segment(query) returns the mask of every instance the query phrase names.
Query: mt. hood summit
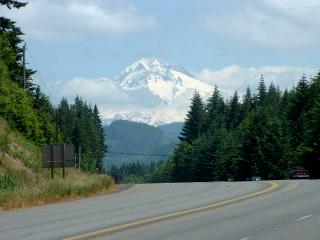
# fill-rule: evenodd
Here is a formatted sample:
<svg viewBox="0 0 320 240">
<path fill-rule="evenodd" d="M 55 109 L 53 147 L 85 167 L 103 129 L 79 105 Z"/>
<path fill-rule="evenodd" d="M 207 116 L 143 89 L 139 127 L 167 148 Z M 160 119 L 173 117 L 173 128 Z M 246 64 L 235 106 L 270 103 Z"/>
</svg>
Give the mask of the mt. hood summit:
<svg viewBox="0 0 320 240">
<path fill-rule="evenodd" d="M 197 91 L 205 98 L 209 96 L 213 89 L 213 86 L 199 80 L 183 67 L 179 65 L 169 64 L 155 57 L 142 59 L 129 66 L 117 76 L 113 78 L 113 82 L 126 97 L 128 100 L 127 104 L 117 105 L 116 109 L 107 109 L 102 111 L 102 116 L 109 122 L 116 119 L 123 119 L 148 123 L 148 124 L 157 125 L 174 122 L 183 121 L 190 105 L 190 100 L 194 92 Z"/>
<path fill-rule="evenodd" d="M 150 58 L 144 58 L 136 62 L 128 67 L 116 77 L 114 78 L 115 82 L 119 84 L 121 88 L 127 91 L 132 91 L 140 89 L 147 89 L 164 102 L 170 104 L 175 98 L 189 90 L 196 90 L 202 94 L 209 94 L 213 87 L 197 79 L 189 72 L 181 66 L 177 65 L 169 64 L 155 57 Z"/>
</svg>

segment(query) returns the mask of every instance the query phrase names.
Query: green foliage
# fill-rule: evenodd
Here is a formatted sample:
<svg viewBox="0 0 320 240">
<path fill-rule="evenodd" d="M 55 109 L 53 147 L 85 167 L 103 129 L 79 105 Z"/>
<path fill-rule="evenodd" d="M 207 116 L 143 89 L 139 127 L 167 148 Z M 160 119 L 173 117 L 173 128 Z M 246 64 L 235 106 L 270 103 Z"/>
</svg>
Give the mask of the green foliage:
<svg viewBox="0 0 320 240">
<path fill-rule="evenodd" d="M 53 180 L 51 180 L 49 176 L 39 175 L 37 181 L 30 181 L 30 177 L 25 174 L 27 172 L 11 170 L 4 174 L 0 174 L 0 209 L 7 209 L 23 207 L 30 205 L 42 204 L 48 202 L 54 202 L 66 198 L 70 199 L 70 197 L 88 196 L 95 193 L 108 190 L 113 183 L 111 177 L 104 175 L 88 175 L 75 170 L 69 170 L 65 180 L 60 177 Z"/>
<path fill-rule="evenodd" d="M 145 181 L 148 182 L 152 182 L 156 183 L 163 182 L 169 182 L 173 181 L 172 174 L 173 169 L 174 167 L 174 163 L 172 159 L 173 158 L 171 158 L 166 161 L 161 162 L 150 174 L 146 174 L 145 177 Z"/>
<path fill-rule="evenodd" d="M 119 167 L 112 165 L 110 171 L 110 175 L 115 179 L 116 183 L 142 183 L 148 181 L 148 182 L 152 182 L 152 178 L 150 174 L 151 173 L 153 172 L 156 167 L 155 163 L 148 164 L 140 163 L 138 160 L 137 162 L 125 163 L 123 164 Z"/>
<path fill-rule="evenodd" d="M 52 114 L 52 107 L 48 98 L 41 91 L 38 86 L 35 90 L 35 86 L 32 82 L 32 75 L 36 72 L 31 69 L 25 69 L 26 75 L 25 83 L 23 83 L 22 75 L 23 77 L 22 55 L 23 51 L 21 47 L 23 33 L 19 27 L 17 27 L 15 23 L 9 19 L 4 17 L 0 17 L 0 115 L 7 119 L 10 123 L 11 127 L 14 127 L 26 136 L 39 144 L 42 144 L 51 142 L 53 133 Z M 19 1 L 7 0 L 2 0 L 0 4 L 9 8 L 18 8 L 23 7 L 27 4 Z"/>
<path fill-rule="evenodd" d="M 108 140 L 116 142 L 121 143 L 121 148 L 125 150 L 130 153 L 134 153 L 136 152 L 144 154 L 151 154 L 162 141 L 164 139 L 163 132 L 159 129 L 155 127 L 146 124 L 122 120 L 113 121 L 109 126 L 105 127 L 105 130 Z M 113 149 L 116 151 L 118 149 Z"/>
<path fill-rule="evenodd" d="M 180 181 L 190 181 L 235 180 L 247 180 L 254 176 L 259 176 L 263 179 L 280 179 L 287 178 L 291 169 L 299 166 L 309 169 L 312 178 L 320 178 L 320 94 L 320 71 L 310 82 L 303 75 L 295 88 L 282 92 L 271 83 L 267 89 L 262 75 L 258 87 L 257 95 L 252 95 L 249 87 L 240 101 L 236 91 L 230 100 L 223 100 L 216 86 L 203 111 L 200 97 L 195 94 L 183 128 L 181 141 L 174 152 L 172 159 L 168 163 L 168 170 L 163 172 L 164 176 L 168 176 L 167 172 L 171 172 L 171 178 L 164 177 L 163 180 Z M 157 178 L 161 180 L 161 170 L 157 171 Z M 167 165 L 163 162 L 159 169 Z"/>
<path fill-rule="evenodd" d="M 0 151 L 4 151 L 2 152 L 8 151 L 9 147 L 9 128 L 4 120 L 0 116 Z"/>
<path fill-rule="evenodd" d="M 204 105 L 202 101 L 201 97 L 198 92 L 195 92 L 193 97 L 191 101 L 191 104 L 189 112 L 187 114 L 187 118 L 184 124 L 181 132 L 181 136 L 178 138 L 182 141 L 186 141 L 190 143 L 197 138 L 200 134 L 202 130 L 202 124 L 205 116 L 204 113 Z"/>
<path fill-rule="evenodd" d="M 171 141 L 177 142 L 178 140 L 178 135 L 180 134 L 183 123 L 177 122 L 173 122 L 175 123 L 166 124 L 158 126 L 158 128 L 162 130 L 163 133 L 165 138 Z"/>
<path fill-rule="evenodd" d="M 242 123 L 240 127 L 240 137 L 242 161 L 242 166 L 237 169 L 243 175 L 237 177 L 243 180 L 254 175 L 260 175 L 263 179 L 274 178 L 281 178 L 281 172 L 279 168 L 279 161 L 282 159 L 283 151 L 282 147 L 284 143 L 281 133 L 281 125 L 276 116 L 273 116 L 267 108 L 257 107 Z"/>
<path fill-rule="evenodd" d="M 5 64 L 8 68 L 8 74 L 10 80 L 15 82 L 21 86 L 21 87 L 26 86 L 30 93 L 32 93 L 34 89 L 34 85 L 32 82 L 32 76 L 35 72 L 34 70 L 26 68 L 25 69 L 26 78 L 24 83 L 22 78 L 23 74 L 23 67 L 22 63 L 23 49 L 21 46 L 23 33 L 19 27 L 17 26 L 15 22 L 9 19 L 4 17 L 0 17 L 0 45 L 5 48 L 0 48 L 0 58 Z M 27 4 L 19 1 L 9 0 L 1 0 L 0 5 L 6 6 L 8 9 L 15 8 L 19 9 Z M 11 54 L 6 55 L 9 50 Z"/>
<path fill-rule="evenodd" d="M 172 160 L 174 164 L 173 166 L 172 173 L 172 177 L 173 181 L 191 182 L 194 178 L 194 170 L 195 164 L 192 157 L 192 146 L 186 141 L 182 141 L 178 146 L 174 152 L 173 158 Z"/>
<path fill-rule="evenodd" d="M 208 100 L 204 114 L 204 120 L 202 124 L 202 129 L 201 133 L 206 133 L 204 132 L 210 131 L 211 133 L 216 129 L 218 129 L 222 127 L 225 127 L 226 118 L 225 113 L 226 104 L 224 102 L 220 92 L 217 86 L 216 85 L 212 95 Z"/>
<path fill-rule="evenodd" d="M 250 113 L 254 106 L 253 99 L 250 88 L 248 87 L 247 87 L 245 95 L 243 97 L 243 101 L 241 105 L 240 106 L 241 117 L 241 121 Z"/>
<path fill-rule="evenodd" d="M 66 178 L 62 179 L 60 168 L 55 170 L 55 179 L 51 181 L 50 174 L 50 170 L 41 168 L 41 151 L 40 147 L 34 144 L 31 140 L 24 137 L 18 132 L 10 128 L 5 120 L 0 117 L 0 142 L 6 142 L 6 146 L 0 145 L 0 210 L 19 207 L 41 203 L 49 202 L 58 200 L 62 198 L 68 198 L 78 196 L 86 196 L 92 193 L 106 190 L 111 186 L 113 182 L 111 177 L 104 175 L 86 174 L 74 169 L 66 169 Z M 6 141 L 1 140 L 5 137 Z"/>
<path fill-rule="evenodd" d="M 29 168 L 38 173 L 41 168 L 41 158 L 40 147 L 31 140 L 26 138 L 20 133 L 10 127 L 6 120 L 0 117 L 0 160 L 4 158 L 6 154 L 10 156 L 23 162 L 24 165 Z"/>
<path fill-rule="evenodd" d="M 172 154 L 178 142 L 178 133 L 181 129 L 181 124 L 177 124 L 170 126 L 162 126 L 156 127 L 141 123 L 123 120 L 117 120 L 104 128 L 106 138 L 106 142 L 108 146 L 108 151 L 104 160 L 105 165 L 114 165 L 119 167 L 123 164 L 140 161 L 140 163 L 147 164 L 154 162 L 159 162 L 168 158 L 168 155 Z"/>
<path fill-rule="evenodd" d="M 241 111 L 238 94 L 236 90 L 228 105 L 227 111 L 226 116 L 227 114 L 227 128 L 230 129 L 235 129 L 240 123 L 242 119 L 241 118 Z"/>
<path fill-rule="evenodd" d="M 33 100 L 23 89 L 13 82 L 8 79 L 7 68 L 0 59 L 0 115 L 7 119 L 10 123 L 11 127 L 15 128 L 26 136 L 34 141 L 39 144 L 50 142 L 50 136 L 52 135 L 53 127 L 51 122 L 47 120 L 47 117 L 45 113 L 41 111 L 36 112 L 33 108 Z"/>
<path fill-rule="evenodd" d="M 17 169 L 13 170 L 9 168 L 6 166 L 2 166 L 0 169 L 0 191 L 5 191 L 9 192 L 14 190 L 25 184 L 27 182 L 32 182 L 28 176 L 28 175 L 25 170 Z"/>
<path fill-rule="evenodd" d="M 27 5 L 27 3 L 14 0 L 0 0 L 0 5 L 4 5 L 10 9 L 13 8 L 19 8 L 23 7 Z"/>
<path fill-rule="evenodd" d="M 49 98 L 41 91 L 40 87 L 32 83 L 32 76 L 36 71 L 23 66 L 23 54 L 22 39 L 23 33 L 13 20 L 0 16 L 0 23 L 0 209 L 16 208 L 30 204 L 48 202 L 62 198 L 80 195 L 84 196 L 108 189 L 113 182 L 110 177 L 103 175 L 88 175 L 75 170 L 69 170 L 66 179 L 56 179 L 51 181 L 48 171 L 42 169 L 40 145 L 52 143 L 55 133 L 55 124 L 58 120 L 55 116 L 55 111 Z M 102 159 L 106 150 L 102 126 L 97 107 L 91 108 L 78 97 L 76 103 L 67 110 L 64 116 L 65 121 L 61 121 L 62 132 L 58 133 L 61 138 L 66 137 L 66 142 L 75 142 L 83 147 L 83 168 L 92 172 L 102 168 Z M 27 3 L 13 0 L 0 0 L 0 7 L 4 6 L 10 9 L 24 7 Z M 72 127 L 70 132 L 68 127 Z M 65 123 L 70 125 L 62 125 Z"/>
<path fill-rule="evenodd" d="M 81 169 L 90 172 L 103 171 L 103 165 L 102 161 L 106 152 L 107 148 L 104 142 L 104 133 L 102 124 L 97 106 L 92 107 L 85 102 L 79 97 L 75 97 L 75 103 L 70 105 L 66 99 L 62 99 L 57 109 L 57 123 L 62 134 L 62 140 L 65 142 L 74 144 L 77 153 L 81 147 Z"/>
<path fill-rule="evenodd" d="M 3 190 L 10 190 L 14 189 L 17 185 L 18 184 L 15 177 L 13 176 L 12 172 L 6 171 L 4 173 L 0 174 L 0 189 Z"/>
<path fill-rule="evenodd" d="M 194 162 L 194 175 L 192 181 L 205 181 L 205 182 L 214 180 L 215 175 L 214 168 L 215 170 L 216 158 L 216 143 L 218 139 L 213 137 L 212 135 L 204 135 L 195 140 L 194 143 L 192 154 L 192 159 Z"/>
<path fill-rule="evenodd" d="M 256 100 L 258 105 L 264 105 L 266 103 L 267 93 L 266 87 L 263 75 L 261 75 L 258 87 L 258 94 L 256 98 Z"/>
<path fill-rule="evenodd" d="M 147 182 L 150 183 L 169 182 L 173 181 L 172 176 L 172 172 L 174 165 L 173 159 L 171 157 L 170 159 L 156 163 L 146 164 L 138 162 L 140 161 L 135 162 L 122 164 L 120 167 L 113 165 L 111 166 L 110 175 L 114 178 L 117 183 L 143 183 Z"/>
</svg>

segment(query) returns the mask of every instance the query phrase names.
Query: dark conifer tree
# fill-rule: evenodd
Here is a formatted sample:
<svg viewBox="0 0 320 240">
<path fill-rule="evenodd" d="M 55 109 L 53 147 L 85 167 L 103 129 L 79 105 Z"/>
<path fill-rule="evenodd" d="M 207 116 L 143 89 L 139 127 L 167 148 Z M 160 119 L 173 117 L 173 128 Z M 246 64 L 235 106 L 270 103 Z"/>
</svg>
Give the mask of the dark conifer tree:
<svg viewBox="0 0 320 240">
<path fill-rule="evenodd" d="M 256 100 L 258 105 L 264 105 L 267 97 L 267 91 L 265 83 L 264 77 L 262 74 L 260 77 L 258 88 L 258 94 Z"/>
<path fill-rule="evenodd" d="M 290 98 L 288 106 L 287 117 L 290 129 L 290 133 L 291 143 L 294 148 L 300 145 L 304 138 L 304 128 L 306 117 L 306 113 L 312 106 L 311 102 L 312 98 L 311 89 L 305 75 L 303 75 L 299 82 L 297 86 L 290 95 Z"/>
<path fill-rule="evenodd" d="M 206 106 L 207 114 L 208 112 L 207 123 L 208 128 L 211 131 L 225 126 L 225 105 L 223 99 L 219 90 L 217 86 L 215 86 L 214 91 L 210 98 L 209 97 L 208 102 Z"/>
<path fill-rule="evenodd" d="M 248 116 L 251 111 L 253 108 L 253 99 L 250 88 L 248 87 L 247 87 L 245 95 L 243 97 L 243 101 L 241 105 L 241 121 L 247 116 Z"/>
<path fill-rule="evenodd" d="M 93 172 L 97 170 L 101 172 L 103 168 L 102 160 L 104 157 L 107 149 L 105 143 L 103 129 L 97 106 L 92 107 L 86 103 L 78 96 L 76 96 L 74 105 L 69 105 L 67 100 L 63 98 L 60 103 L 57 110 L 58 122 L 59 128 L 62 133 L 63 142 L 73 143 L 75 147 L 77 153 L 81 147 L 82 154 L 81 169 Z"/>
<path fill-rule="evenodd" d="M 186 141 L 182 141 L 175 150 L 172 161 L 173 161 L 172 174 L 172 180 L 176 182 L 190 182 L 194 181 L 195 177 L 195 170 L 194 172 L 195 167 L 195 163 L 193 157 L 193 152 L 192 145 L 191 145 Z"/>
<path fill-rule="evenodd" d="M 21 86 L 26 85 L 30 92 L 34 92 L 34 85 L 31 77 L 35 72 L 35 71 L 26 67 L 26 81 L 24 84 L 22 80 L 23 71 L 22 60 L 22 56 L 23 50 L 21 46 L 23 33 L 20 28 L 16 26 L 16 22 L 13 21 L 8 18 L 1 16 L 0 19 L 0 36 L 3 40 L 7 42 L 12 50 L 14 57 L 14 62 L 12 59 L 5 57 L 3 59 L 8 68 L 9 76 L 10 80 L 14 81 Z M 5 6 L 9 8 L 9 9 L 14 8 L 19 8 L 23 7 L 27 5 L 27 3 L 18 1 L 10 0 L 0 0 L 0 6 Z"/>
<path fill-rule="evenodd" d="M 101 172 L 103 165 L 102 161 L 104 156 L 107 151 L 107 145 L 105 144 L 105 140 L 104 131 L 98 108 L 97 105 L 94 105 L 93 112 L 93 116 L 97 133 L 96 140 L 96 149 L 97 167 Z"/>
<path fill-rule="evenodd" d="M 241 108 L 237 91 L 235 91 L 235 92 L 229 103 L 228 107 L 227 116 L 227 128 L 230 129 L 234 129 L 240 124 L 241 120 Z"/>
<path fill-rule="evenodd" d="M 72 136 L 74 129 L 74 122 L 73 122 L 75 119 L 74 114 L 71 110 L 68 102 L 66 98 L 62 98 L 59 105 L 58 106 L 56 112 L 57 110 L 57 118 L 58 126 L 63 135 L 62 136 L 62 140 L 66 143 L 72 143 Z"/>
<path fill-rule="evenodd" d="M 191 105 L 182 129 L 179 139 L 182 141 L 186 141 L 190 143 L 200 135 L 201 131 L 201 125 L 203 120 L 204 112 L 204 105 L 202 101 L 202 99 L 198 92 L 195 92 L 193 97 L 191 101 Z"/>
<path fill-rule="evenodd" d="M 311 171 L 312 176 L 315 178 L 320 178 L 320 120 L 320 70 L 317 75 L 312 79 L 311 88 L 313 90 L 313 94 L 314 98 L 312 102 L 312 107 L 308 111 L 306 115 L 305 125 L 304 129 L 305 133 L 304 144 L 309 150 L 307 154 L 305 154 L 304 159 L 304 166 Z"/>
<path fill-rule="evenodd" d="M 272 82 L 269 86 L 269 87 L 266 98 L 266 103 L 275 113 L 279 113 L 280 115 L 280 108 L 281 98 L 281 94 L 279 88 L 275 87 L 275 86 Z"/>
</svg>

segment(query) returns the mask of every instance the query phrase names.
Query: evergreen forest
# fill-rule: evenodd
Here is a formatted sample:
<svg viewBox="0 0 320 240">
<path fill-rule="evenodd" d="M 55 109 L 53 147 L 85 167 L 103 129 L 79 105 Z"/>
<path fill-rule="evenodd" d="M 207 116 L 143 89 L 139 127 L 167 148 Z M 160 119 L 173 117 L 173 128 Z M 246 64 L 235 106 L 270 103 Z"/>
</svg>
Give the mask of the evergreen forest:
<svg viewBox="0 0 320 240">
<path fill-rule="evenodd" d="M 150 165 L 152 162 L 155 163 L 166 160 L 173 151 L 179 141 L 178 137 L 178 133 L 174 132 L 175 137 L 170 135 L 172 131 L 166 131 L 167 124 L 161 127 L 161 128 L 142 123 L 124 120 L 117 120 L 104 127 L 106 145 L 108 145 L 108 151 L 104 160 L 105 167 L 109 169 L 112 166 L 119 167 L 123 164 L 134 163 L 138 162 L 142 164 Z"/>
<path fill-rule="evenodd" d="M 26 50 L 23 40 L 24 34 L 21 29 L 15 22 L 1 15 L 0 20 L 0 117 L 4 118 L 9 124 L 11 128 L 16 130 L 28 139 L 40 146 L 52 143 L 74 143 L 77 153 L 81 147 L 82 161 L 81 169 L 89 172 L 102 171 L 102 160 L 107 149 L 104 140 L 104 135 L 102 123 L 97 106 L 92 106 L 87 103 L 77 96 L 73 104 L 69 104 L 66 99 L 62 99 L 58 105 L 54 106 L 50 99 L 33 80 L 36 69 L 28 68 L 26 61 Z M 18 9 L 26 6 L 28 4 L 23 2 L 10 0 L 1 0 L 0 5 L 10 9 L 14 8 Z"/>
<path fill-rule="evenodd" d="M 267 87 L 262 75 L 260 79 L 257 91 L 253 91 L 248 87 L 245 94 L 240 97 L 236 90 L 230 99 L 224 100 L 217 86 L 215 88 L 210 98 L 205 102 L 197 92 L 195 92 L 180 135 L 180 142 L 174 152 L 173 156 L 154 170 L 152 181 L 174 182 L 211 181 L 238 180 L 249 180 L 254 176 L 258 176 L 262 179 L 286 179 L 290 177 L 290 171 L 298 167 L 309 170 L 311 178 L 320 178 L 320 72 L 309 80 L 303 75 L 293 89 L 282 91 L 272 83 Z"/>
</svg>

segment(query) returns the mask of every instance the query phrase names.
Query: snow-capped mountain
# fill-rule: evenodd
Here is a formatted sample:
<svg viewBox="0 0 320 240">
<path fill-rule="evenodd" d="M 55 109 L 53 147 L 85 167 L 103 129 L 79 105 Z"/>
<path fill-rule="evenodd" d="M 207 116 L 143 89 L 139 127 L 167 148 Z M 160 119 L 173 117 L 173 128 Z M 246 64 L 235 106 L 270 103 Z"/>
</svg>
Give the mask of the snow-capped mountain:
<svg viewBox="0 0 320 240">
<path fill-rule="evenodd" d="M 136 62 L 128 67 L 116 77 L 114 79 L 120 86 L 122 88 L 127 91 L 132 91 L 140 89 L 147 89 L 160 98 L 164 102 L 169 104 L 178 96 L 189 90 L 196 90 L 203 94 L 211 93 L 213 87 L 195 78 L 194 76 L 181 66 L 177 65 L 169 64 L 157 58 L 151 57 L 153 58 L 144 58 Z"/>
<path fill-rule="evenodd" d="M 117 76 L 113 78 L 113 82 L 125 98 L 129 100 L 125 104 L 117 105 L 116 109 L 107 109 L 101 112 L 106 122 L 118 119 L 122 119 L 143 122 L 154 125 L 159 125 L 174 122 L 183 121 L 190 104 L 190 99 L 196 89 L 205 99 L 213 91 L 213 86 L 199 80 L 182 66 L 167 63 L 155 57 L 150 58 L 144 58 L 136 62 L 129 66 Z"/>
</svg>

